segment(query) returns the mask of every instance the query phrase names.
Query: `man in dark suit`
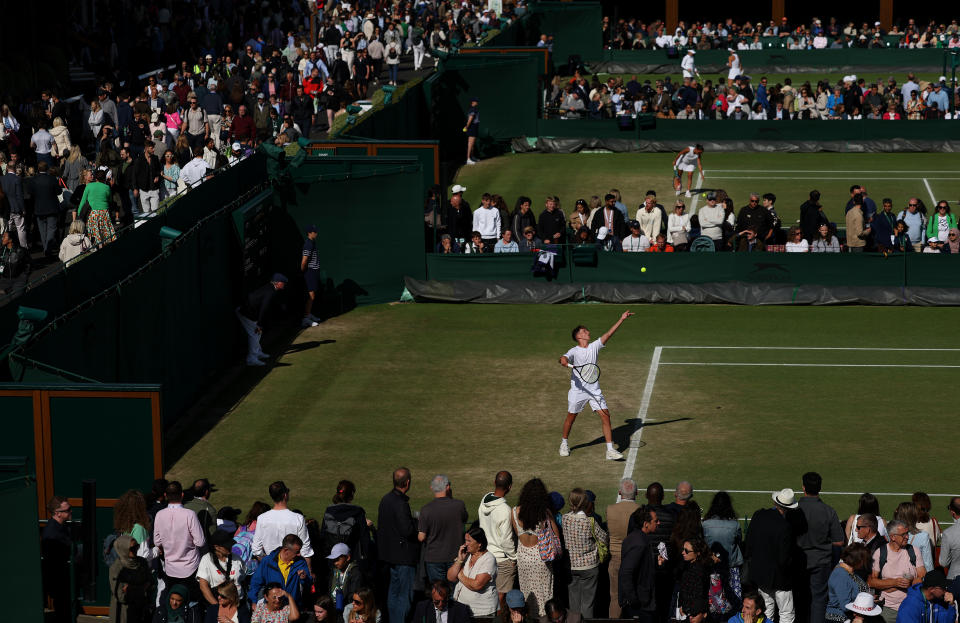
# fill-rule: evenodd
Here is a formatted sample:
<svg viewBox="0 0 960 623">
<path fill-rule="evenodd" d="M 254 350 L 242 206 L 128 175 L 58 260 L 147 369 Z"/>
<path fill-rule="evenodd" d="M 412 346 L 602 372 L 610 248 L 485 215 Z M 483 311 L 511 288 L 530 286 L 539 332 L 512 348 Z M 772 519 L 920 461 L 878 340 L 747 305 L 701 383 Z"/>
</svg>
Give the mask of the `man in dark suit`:
<svg viewBox="0 0 960 623">
<path fill-rule="evenodd" d="M 442 623 L 457 623 L 469 623 L 471 619 L 470 609 L 465 605 L 450 599 L 450 584 L 444 580 L 437 580 L 432 583 L 431 598 L 418 602 L 412 621 L 416 623 Z"/>
<path fill-rule="evenodd" d="M 393 489 L 382 498 L 378 508 L 377 537 L 379 559 L 389 568 L 389 583 L 387 605 L 390 622 L 405 622 L 413 601 L 414 583 L 419 556 L 418 524 L 412 515 L 407 494 L 411 485 L 411 474 L 408 468 L 400 467 L 393 474 Z"/>
<path fill-rule="evenodd" d="M 34 209 L 44 254 L 48 256 L 56 254 L 59 246 L 57 234 L 61 212 L 60 196 L 63 190 L 55 176 L 49 174 L 49 164 L 41 160 L 38 164 L 38 174 L 33 180 Z"/>
<path fill-rule="evenodd" d="M 795 548 L 795 534 L 787 517 L 788 511 L 799 507 L 792 489 L 784 489 L 773 494 L 774 507 L 756 511 L 750 523 L 744 552 L 749 564 L 749 582 L 757 586 L 765 603 L 766 619 L 793 622 L 795 617 L 791 563 Z"/>
<path fill-rule="evenodd" d="M 0 178 L 0 186 L 8 202 L 9 212 L 7 229 L 16 230 L 20 247 L 26 249 L 28 248 L 28 240 L 25 219 L 26 208 L 22 180 L 15 171 L 15 167 L 8 163 L 7 173 Z"/>
</svg>

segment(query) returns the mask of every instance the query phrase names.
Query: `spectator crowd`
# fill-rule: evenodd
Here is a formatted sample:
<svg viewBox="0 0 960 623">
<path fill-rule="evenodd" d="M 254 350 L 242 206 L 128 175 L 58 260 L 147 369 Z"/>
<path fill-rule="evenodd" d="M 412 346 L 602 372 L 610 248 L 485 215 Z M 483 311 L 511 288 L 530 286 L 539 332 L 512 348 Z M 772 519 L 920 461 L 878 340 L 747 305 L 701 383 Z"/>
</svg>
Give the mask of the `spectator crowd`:
<svg viewBox="0 0 960 623">
<path fill-rule="evenodd" d="M 915 74 L 909 72 L 903 85 L 891 76 L 886 82 L 869 82 L 853 74 L 843 76 L 834 84 L 825 78 L 812 85 L 808 80 L 796 87 L 789 76 L 781 83 L 771 84 L 764 75 L 754 84 L 743 68 L 737 52 L 730 50 L 729 76 L 703 80 L 692 64 L 679 81 L 668 75 L 654 81 L 612 76 L 602 83 L 596 75 L 589 80 L 578 72 L 570 79 L 554 78 L 547 95 L 548 113 L 565 118 L 614 118 L 626 115 L 649 114 L 664 119 L 699 120 L 772 120 L 783 121 L 809 119 L 820 120 L 936 120 L 952 117 L 951 103 L 955 110 L 960 102 L 960 93 L 949 86 L 946 76 L 930 81 L 918 80 Z M 695 58 L 688 52 L 687 59 Z"/>
<path fill-rule="evenodd" d="M 431 194 L 426 211 L 428 244 L 433 252 L 446 254 L 559 252 L 564 247 L 593 247 L 606 252 L 683 252 L 692 251 L 856 253 L 866 251 L 894 254 L 911 252 L 960 254 L 960 230 L 947 200 L 940 200 L 932 210 L 916 196 L 897 206 L 891 198 L 882 198 L 879 207 L 862 183 L 851 185 L 842 223 L 832 222 L 825 213 L 819 190 L 813 190 L 799 208 L 798 218 L 791 222 L 777 211 L 775 194 L 752 192 L 740 208 L 723 188 L 700 193 L 705 203 L 690 214 L 686 198 L 679 193 L 665 208 L 654 190 L 647 190 L 644 201 L 633 214 L 623 202 L 620 190 L 612 189 L 603 195 L 577 200 L 568 216 L 561 207 L 559 196 L 546 196 L 542 210 L 536 213 L 531 197 L 519 196 L 511 210 L 502 196 L 486 193 L 481 196 L 481 205 L 474 211 L 463 196 L 466 186 L 454 185 L 450 199 L 441 207 L 437 193 Z"/>
<path fill-rule="evenodd" d="M 496 473 L 491 491 L 469 505 L 455 496 L 449 477 L 439 473 L 429 481 L 431 500 L 415 514 L 409 506 L 413 475 L 402 466 L 393 473 L 393 488 L 381 498 L 375 520 L 354 502 L 356 486 L 342 479 L 322 516 L 309 518 L 295 508 L 293 493 L 281 480 L 268 486 L 269 502 L 255 501 L 245 515 L 238 508 L 214 506 L 216 486 L 201 478 L 185 491 L 179 482 L 156 481 L 151 492 L 128 491 L 115 502 L 113 529 L 100 552 L 109 568 L 111 621 L 279 623 L 306 621 L 334 623 L 467 623 L 471 619 L 551 623 L 606 617 L 654 623 L 677 621 L 747 623 L 781 622 L 948 623 L 957 619 L 954 597 L 960 583 L 960 527 L 943 530 L 932 514 L 930 497 L 921 491 L 896 506 L 885 521 L 875 495 L 862 494 L 855 513 L 843 520 L 820 496 L 822 478 L 814 471 L 802 475 L 802 492 L 787 488 L 771 493 L 772 504 L 753 513 L 744 530 L 730 494 L 718 491 L 704 509 L 689 482 L 679 482 L 669 503 L 662 485 L 653 481 L 641 495 L 633 479 L 620 480 L 617 502 L 602 509 L 591 491 L 575 486 L 565 495 L 548 489 L 539 477 L 525 482 L 511 504 L 514 480 L 508 471 Z M 69 525 L 72 512 L 68 499 L 55 495 L 47 505 L 50 517 L 43 532 L 44 585 L 59 621 L 68 621 L 71 602 L 69 562 L 74 546 Z M 946 507 L 954 523 L 960 515 L 960 498 L 954 497 Z"/>
</svg>

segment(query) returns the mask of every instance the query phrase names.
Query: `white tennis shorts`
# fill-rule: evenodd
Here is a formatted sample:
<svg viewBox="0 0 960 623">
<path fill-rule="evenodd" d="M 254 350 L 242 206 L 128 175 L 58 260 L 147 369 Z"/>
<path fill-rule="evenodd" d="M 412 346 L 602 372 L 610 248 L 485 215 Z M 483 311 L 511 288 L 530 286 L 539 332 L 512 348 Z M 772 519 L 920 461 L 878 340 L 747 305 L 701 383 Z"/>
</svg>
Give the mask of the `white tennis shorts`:
<svg viewBox="0 0 960 623">
<path fill-rule="evenodd" d="M 696 165 L 694 164 L 686 164 L 680 163 L 676 168 L 680 171 L 687 172 L 691 172 L 695 171 Z"/>
<path fill-rule="evenodd" d="M 588 403 L 594 411 L 604 410 L 609 409 L 602 393 L 598 392 L 592 395 L 583 390 L 571 388 L 568 392 L 568 413 L 572 413 L 576 414 L 583 410 Z"/>
</svg>

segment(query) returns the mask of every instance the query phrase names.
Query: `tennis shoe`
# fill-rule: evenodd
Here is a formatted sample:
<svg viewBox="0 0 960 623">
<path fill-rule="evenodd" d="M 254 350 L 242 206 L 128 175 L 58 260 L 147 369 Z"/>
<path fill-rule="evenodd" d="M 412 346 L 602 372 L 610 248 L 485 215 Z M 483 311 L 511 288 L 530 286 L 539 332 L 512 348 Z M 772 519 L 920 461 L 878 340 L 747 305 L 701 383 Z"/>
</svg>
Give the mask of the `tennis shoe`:
<svg viewBox="0 0 960 623">
<path fill-rule="evenodd" d="M 247 366 L 266 366 L 266 363 L 256 358 L 247 358 L 246 363 Z"/>
<path fill-rule="evenodd" d="M 624 458 L 623 454 L 614 449 L 607 449 L 605 457 L 608 460 L 619 460 Z"/>
<path fill-rule="evenodd" d="M 559 450 L 559 455 L 562 457 L 566 457 L 570 455 L 570 452 L 568 444 L 565 441 L 561 443 Z"/>
<path fill-rule="evenodd" d="M 309 314 L 308 317 L 313 322 L 318 324 L 322 322 L 322 320 L 318 317 L 312 314 Z"/>
<path fill-rule="evenodd" d="M 471 159 L 468 159 L 466 162 L 467 165 L 473 165 L 477 163 L 477 162 Z"/>
<path fill-rule="evenodd" d="M 676 190 L 675 194 L 677 195 L 675 196 L 680 196 L 683 192 L 682 190 Z"/>
<path fill-rule="evenodd" d="M 690 190 L 689 190 L 685 192 L 685 197 L 689 197 L 688 198 L 692 196 Z"/>
<path fill-rule="evenodd" d="M 320 324 L 308 317 L 304 317 L 302 320 L 301 325 L 304 328 L 316 327 Z"/>
</svg>

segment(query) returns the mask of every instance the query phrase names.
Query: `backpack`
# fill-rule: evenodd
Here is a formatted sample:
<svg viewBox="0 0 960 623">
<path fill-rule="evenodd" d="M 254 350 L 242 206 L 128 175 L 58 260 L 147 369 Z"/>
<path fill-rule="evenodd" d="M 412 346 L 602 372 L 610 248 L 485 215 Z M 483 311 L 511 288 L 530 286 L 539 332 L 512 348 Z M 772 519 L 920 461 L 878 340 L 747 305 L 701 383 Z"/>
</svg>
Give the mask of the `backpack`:
<svg viewBox="0 0 960 623">
<path fill-rule="evenodd" d="M 102 547 L 102 557 L 108 568 L 119 558 L 114 547 L 114 544 L 120 533 L 116 532 L 112 532 L 105 537 Z"/>
<path fill-rule="evenodd" d="M 390 51 L 388 53 L 388 58 L 392 59 L 396 59 L 398 56 L 397 52 L 395 47 L 391 47 Z"/>
<path fill-rule="evenodd" d="M 234 537 L 234 544 L 231 549 L 231 553 L 243 562 L 244 575 L 249 576 L 253 575 L 258 563 L 252 556 L 252 543 L 256 532 L 248 530 L 247 526 L 241 526 L 239 530 Z"/>
<path fill-rule="evenodd" d="M 878 579 L 883 579 L 882 573 L 884 565 L 886 564 L 889 550 L 887 545 L 883 545 L 880 549 L 879 559 L 878 564 L 879 566 Z M 906 548 L 911 565 L 915 567 L 916 565 L 916 553 L 914 547 L 911 545 L 907 545 Z"/>
<path fill-rule="evenodd" d="M 422 34 L 418 33 L 414 35 L 413 40 L 413 44 L 416 45 L 420 45 L 423 43 L 423 39 Z"/>
<path fill-rule="evenodd" d="M 354 539 L 351 538 L 357 527 L 358 516 L 354 515 L 348 516 L 341 520 L 337 518 L 327 510 L 324 514 L 321 530 L 324 546 L 329 551 L 335 545 L 341 543 L 351 544 Z"/>
</svg>

